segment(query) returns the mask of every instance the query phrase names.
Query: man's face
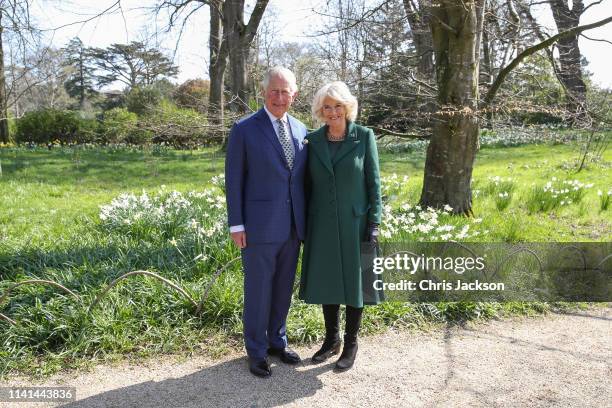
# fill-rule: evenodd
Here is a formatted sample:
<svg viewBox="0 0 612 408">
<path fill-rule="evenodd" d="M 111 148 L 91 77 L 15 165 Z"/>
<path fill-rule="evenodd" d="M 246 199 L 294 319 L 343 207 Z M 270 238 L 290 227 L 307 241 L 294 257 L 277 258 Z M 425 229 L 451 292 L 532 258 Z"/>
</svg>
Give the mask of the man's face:
<svg viewBox="0 0 612 408">
<path fill-rule="evenodd" d="M 289 109 L 294 100 L 296 93 L 292 90 L 289 82 L 281 76 L 273 76 L 270 80 L 267 89 L 264 90 L 265 105 L 269 112 L 278 118 L 282 117 Z"/>
</svg>

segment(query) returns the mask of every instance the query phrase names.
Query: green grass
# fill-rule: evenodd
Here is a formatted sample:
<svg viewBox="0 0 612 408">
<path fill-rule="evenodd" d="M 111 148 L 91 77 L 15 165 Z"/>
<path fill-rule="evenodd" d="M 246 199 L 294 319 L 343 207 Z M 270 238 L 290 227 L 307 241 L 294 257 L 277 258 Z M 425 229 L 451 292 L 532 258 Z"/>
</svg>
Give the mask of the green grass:
<svg viewBox="0 0 612 408">
<path fill-rule="evenodd" d="M 517 147 L 495 148 L 484 148 L 478 153 L 473 173 L 473 187 L 474 193 L 473 208 L 475 216 L 483 219 L 481 228 L 490 232 L 481 239 L 491 242 L 610 241 L 612 237 L 612 216 L 608 210 L 602 210 L 601 198 L 596 195 L 598 189 L 606 193 L 612 185 L 612 153 L 607 149 L 601 162 L 592 164 L 577 174 L 569 165 L 578 157 L 577 147 L 572 145 L 526 145 Z M 560 180 L 577 180 L 585 184 L 594 183 L 593 187 L 586 191 L 580 202 L 568 206 L 552 208 L 550 212 L 530 211 L 529 203 L 534 185 L 543 186 L 554 177 Z M 401 192 L 409 202 L 416 203 L 421 193 L 425 152 L 394 154 L 382 153 L 380 158 L 383 174 L 395 173 L 409 176 L 409 183 Z M 509 189 L 505 186 L 492 189 L 489 178 L 496 176 L 512 179 L 513 188 Z M 509 205 L 500 210 L 499 198 L 495 196 L 503 190 L 510 192 Z"/>
<path fill-rule="evenodd" d="M 69 148 L 50 151 L 43 149 L 32 150 L 16 148 L 12 149 L 0 149 L 0 163 L 3 171 L 0 183 L 0 239 L 26 239 L 32 244 L 44 244 L 50 241 L 60 240 L 78 233 L 82 228 L 83 221 L 97 218 L 99 205 L 107 203 L 123 192 L 140 192 L 144 189 L 157 190 L 162 184 L 178 191 L 202 190 L 211 177 L 223 172 L 223 155 L 215 149 L 191 152 L 175 151 L 153 151 Z"/>
<path fill-rule="evenodd" d="M 100 208 L 122 193 L 155 192 L 163 185 L 180 192 L 201 191 L 210 185 L 210 178 L 223 172 L 223 155 L 214 149 L 185 152 L 158 149 L 138 150 L 103 148 L 67 148 L 48 151 L 44 149 L 0 148 L 0 294 L 13 282 L 34 278 L 49 279 L 60 282 L 80 295 L 79 302 L 47 286 L 26 286 L 18 288 L 0 310 L 18 322 L 14 327 L 0 320 L 0 377 L 16 371 L 34 375 L 45 375 L 67 367 L 76 367 L 102 360 L 170 353 L 203 352 L 218 356 L 231 347 L 241 347 L 242 276 L 239 263 L 234 263 L 216 282 L 198 317 L 187 300 L 158 281 L 140 276 L 122 282 L 109 293 L 91 313 L 86 310 L 103 287 L 125 272 L 144 269 L 158 273 L 183 287 L 194 299 L 199 300 L 217 269 L 239 253 L 228 243 L 226 235 L 195 243 L 176 232 L 176 243 L 157 230 L 136 236 L 117 228 L 106 227 L 99 219 Z M 477 237 L 482 241 L 610 241 L 611 221 L 609 210 L 603 210 L 596 189 L 607 192 L 612 185 L 610 153 L 606 152 L 603 162 L 592 164 L 580 173 L 574 175 L 566 166 L 577 155 L 575 147 L 563 145 L 527 146 L 506 148 L 487 148 L 479 152 L 474 173 L 474 189 L 482 191 L 474 200 L 475 216 L 483 219 L 478 229 L 488 232 Z M 567 304 L 509 303 L 463 303 L 413 304 L 388 302 L 368 309 L 364 319 L 364 333 L 375 333 L 390 327 L 420 327 L 437 322 L 465 320 L 520 313 L 528 315 L 571 306 Z M 533 185 L 543 185 L 554 176 L 561 180 L 572 179 L 594 184 L 577 203 L 543 212 L 529 211 L 528 201 Z M 382 173 L 386 176 L 396 173 L 409 176 L 408 184 L 400 183 L 394 193 L 404 202 L 416 204 L 421 190 L 424 153 L 381 154 Z M 294 300 L 287 325 L 291 342 L 317 342 L 323 336 L 323 321 L 319 307 Z M 513 177 L 512 197 L 504 209 L 494 200 L 498 190 L 490 186 L 489 176 Z M 196 257 L 205 250 L 211 250 L 206 259 Z"/>
</svg>

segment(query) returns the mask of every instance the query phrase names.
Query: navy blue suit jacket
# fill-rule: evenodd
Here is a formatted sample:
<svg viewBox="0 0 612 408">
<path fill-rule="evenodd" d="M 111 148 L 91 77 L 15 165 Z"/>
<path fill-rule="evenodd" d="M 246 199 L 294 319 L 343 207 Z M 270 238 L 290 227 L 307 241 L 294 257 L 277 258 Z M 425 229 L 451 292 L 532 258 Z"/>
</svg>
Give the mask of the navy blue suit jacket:
<svg viewBox="0 0 612 408">
<path fill-rule="evenodd" d="M 230 226 L 244 225 L 248 244 L 283 242 L 288 239 L 293 218 L 299 240 L 304 240 L 305 232 L 305 214 L 304 181 L 307 151 L 303 142 L 307 131 L 303 123 L 287 114 L 295 149 L 294 167 L 291 171 L 287 165 L 282 148 L 269 117 L 263 108 L 253 114 L 236 122 L 230 132 L 225 165 L 225 176 L 228 222 Z"/>
</svg>

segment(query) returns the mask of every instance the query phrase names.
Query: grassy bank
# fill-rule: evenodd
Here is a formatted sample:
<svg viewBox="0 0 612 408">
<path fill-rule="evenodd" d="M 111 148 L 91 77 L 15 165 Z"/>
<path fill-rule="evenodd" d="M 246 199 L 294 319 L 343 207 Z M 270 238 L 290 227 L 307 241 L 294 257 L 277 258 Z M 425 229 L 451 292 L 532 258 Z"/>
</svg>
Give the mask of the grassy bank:
<svg viewBox="0 0 612 408">
<path fill-rule="evenodd" d="M 20 286 L 0 307 L 0 311 L 18 323 L 14 326 L 0 320 L 0 375 L 16 371 L 44 374 L 101 360 L 175 352 L 221 353 L 229 347 L 241 347 L 242 274 L 236 261 L 216 278 L 217 271 L 238 255 L 225 234 L 222 180 L 212 178 L 223 172 L 223 156 L 213 149 L 190 152 L 96 148 L 33 149 L 0 149 L 0 295 L 15 282 L 36 278 L 57 281 L 78 295 L 78 299 L 45 285 Z M 611 209 L 604 209 L 598 189 L 605 195 L 612 186 L 609 151 L 600 162 L 575 175 L 569 164 L 577 155 L 575 145 L 530 145 L 515 147 L 482 148 L 474 172 L 474 219 L 453 217 L 443 211 L 437 213 L 435 226 L 415 205 L 420 195 L 424 152 L 381 153 L 386 208 L 385 239 L 404 239 L 486 241 L 611 241 Z M 431 323 L 517 314 L 541 313 L 567 304 L 524 303 L 412 304 L 389 302 L 367 309 L 363 332 L 372 333 L 394 326 L 422 327 Z M 288 321 L 290 342 L 317 342 L 324 332 L 320 308 L 295 301 Z M 112 280 L 132 270 L 150 270 L 175 283 L 198 303 L 213 280 L 212 291 L 206 295 L 200 315 L 188 299 L 152 277 L 136 276 L 117 285 L 90 311 L 89 306 Z M 406 213 L 414 213 L 420 228 L 400 222 Z M 571 180 L 578 193 L 553 193 L 571 185 L 562 182 Z M 546 208 L 537 207 L 545 200 Z"/>
</svg>

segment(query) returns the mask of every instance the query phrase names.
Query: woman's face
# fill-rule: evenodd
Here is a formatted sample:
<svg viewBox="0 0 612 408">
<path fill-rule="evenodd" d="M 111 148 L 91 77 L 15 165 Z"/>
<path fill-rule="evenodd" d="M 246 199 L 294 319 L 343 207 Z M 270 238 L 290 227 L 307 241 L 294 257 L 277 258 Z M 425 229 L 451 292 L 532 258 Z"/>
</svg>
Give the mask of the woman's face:
<svg viewBox="0 0 612 408">
<path fill-rule="evenodd" d="M 326 97 L 323 102 L 322 109 L 324 120 L 327 125 L 331 127 L 335 127 L 339 125 L 344 124 L 346 120 L 346 110 L 344 105 L 340 102 L 336 100 L 329 97 Z"/>
</svg>

